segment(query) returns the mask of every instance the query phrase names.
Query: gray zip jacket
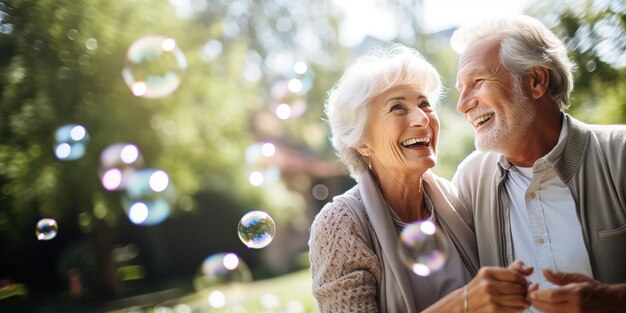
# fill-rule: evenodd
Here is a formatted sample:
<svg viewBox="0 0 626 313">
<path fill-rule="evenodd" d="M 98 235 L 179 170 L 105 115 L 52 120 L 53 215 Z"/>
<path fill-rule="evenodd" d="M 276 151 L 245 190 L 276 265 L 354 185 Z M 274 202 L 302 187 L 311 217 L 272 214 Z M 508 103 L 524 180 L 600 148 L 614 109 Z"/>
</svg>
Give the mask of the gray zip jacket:
<svg viewBox="0 0 626 313">
<path fill-rule="evenodd" d="M 588 125 L 564 113 L 568 129 L 565 150 L 555 163 L 555 168 L 561 180 L 567 184 L 573 196 L 586 247 L 590 260 L 594 278 L 606 283 L 626 283 L 626 125 Z M 454 177 L 453 181 L 459 190 L 459 196 L 465 206 L 472 209 L 476 230 L 480 266 L 506 266 L 513 261 L 513 247 L 511 237 L 509 213 L 510 208 L 504 182 L 508 179 L 508 171 L 499 163 L 503 156 L 495 152 L 479 152 L 475 151 L 460 164 Z"/>
</svg>

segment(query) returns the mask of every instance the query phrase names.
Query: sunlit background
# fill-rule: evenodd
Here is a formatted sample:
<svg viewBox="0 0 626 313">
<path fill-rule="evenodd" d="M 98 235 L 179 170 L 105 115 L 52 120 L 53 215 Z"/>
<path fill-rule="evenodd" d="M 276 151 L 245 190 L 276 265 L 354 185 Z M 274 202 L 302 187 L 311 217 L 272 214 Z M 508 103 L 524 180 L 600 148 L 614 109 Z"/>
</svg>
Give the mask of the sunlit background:
<svg viewBox="0 0 626 313">
<path fill-rule="evenodd" d="M 567 1 L 341 0 L 308 1 L 222 0 L 0 0 L 0 279 L 0 312 L 318 312 L 312 296 L 307 250 L 308 230 L 313 218 L 325 203 L 355 184 L 333 153 L 323 115 L 325 94 L 351 60 L 372 47 L 394 40 L 418 49 L 438 68 L 447 88 L 439 110 L 442 126 L 437 173 L 450 179 L 458 163 L 473 149 L 473 133 L 454 109 L 458 95 L 454 89 L 456 56 L 449 46 L 449 37 L 458 25 L 495 14 L 526 13 L 541 20 L 565 40 L 578 67 L 573 104 L 568 113 L 589 123 L 626 123 L 626 1 Z M 428 257 L 431 266 L 413 268 L 417 275 L 427 275 L 445 262 L 439 248 L 429 254 L 419 252 L 406 258 Z M 435 234 L 427 224 L 406 233 L 406 245 L 415 246 L 417 238 Z"/>
</svg>

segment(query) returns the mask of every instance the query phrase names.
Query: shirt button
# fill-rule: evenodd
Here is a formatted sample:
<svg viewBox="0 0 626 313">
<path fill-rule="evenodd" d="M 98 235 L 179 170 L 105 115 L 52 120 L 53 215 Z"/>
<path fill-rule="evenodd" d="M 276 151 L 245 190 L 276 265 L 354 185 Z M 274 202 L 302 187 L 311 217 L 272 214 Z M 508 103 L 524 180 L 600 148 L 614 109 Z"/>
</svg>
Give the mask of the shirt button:
<svg viewBox="0 0 626 313">
<path fill-rule="evenodd" d="M 531 192 L 530 191 L 529 196 L 531 199 L 535 199 L 536 197 L 536 193 L 535 192 Z"/>
<path fill-rule="evenodd" d="M 543 245 L 545 241 L 543 237 L 540 237 L 535 240 L 537 244 L 538 243 L 539 245 Z"/>
</svg>

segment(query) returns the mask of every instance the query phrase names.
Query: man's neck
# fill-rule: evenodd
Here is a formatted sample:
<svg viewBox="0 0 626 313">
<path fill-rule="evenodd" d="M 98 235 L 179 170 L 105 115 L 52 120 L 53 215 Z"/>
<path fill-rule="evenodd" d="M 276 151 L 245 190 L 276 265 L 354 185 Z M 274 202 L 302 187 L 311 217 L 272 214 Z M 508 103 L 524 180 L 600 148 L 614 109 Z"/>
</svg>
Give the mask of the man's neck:
<svg viewBox="0 0 626 313">
<path fill-rule="evenodd" d="M 559 116 L 544 116 L 538 119 L 527 132 L 528 136 L 524 136 L 522 140 L 503 152 L 507 160 L 514 165 L 520 167 L 532 167 L 535 162 L 546 155 L 557 145 L 561 129 L 563 116 L 559 111 Z"/>
</svg>

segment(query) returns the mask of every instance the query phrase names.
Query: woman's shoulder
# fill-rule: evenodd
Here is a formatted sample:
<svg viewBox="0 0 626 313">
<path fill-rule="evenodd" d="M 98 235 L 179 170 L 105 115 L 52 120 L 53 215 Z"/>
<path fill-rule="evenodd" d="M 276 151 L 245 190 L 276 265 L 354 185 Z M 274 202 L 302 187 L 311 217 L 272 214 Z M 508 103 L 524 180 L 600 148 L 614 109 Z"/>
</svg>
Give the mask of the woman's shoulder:
<svg viewBox="0 0 626 313">
<path fill-rule="evenodd" d="M 363 210 L 363 205 L 358 192 L 358 188 L 353 188 L 340 195 L 333 197 L 332 201 L 326 203 L 317 215 L 316 215 L 312 225 L 312 229 L 320 224 L 324 224 L 325 225 L 340 222 L 356 221 L 353 215 L 353 209 Z"/>
</svg>

